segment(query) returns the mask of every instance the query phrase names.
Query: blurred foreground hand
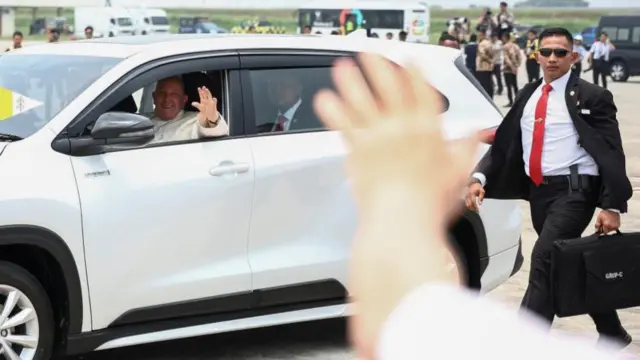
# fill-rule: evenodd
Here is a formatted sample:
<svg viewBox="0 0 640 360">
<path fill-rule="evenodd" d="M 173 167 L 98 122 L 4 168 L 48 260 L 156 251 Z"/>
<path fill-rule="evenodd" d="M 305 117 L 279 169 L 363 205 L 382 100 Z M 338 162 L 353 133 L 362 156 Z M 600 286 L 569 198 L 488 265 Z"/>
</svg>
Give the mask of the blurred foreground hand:
<svg viewBox="0 0 640 360">
<path fill-rule="evenodd" d="M 334 67 L 333 76 L 337 92 L 327 90 L 319 93 L 314 100 L 315 109 L 322 121 L 330 128 L 341 132 L 350 151 L 347 160 L 347 172 L 353 182 L 353 189 L 360 217 L 359 230 L 354 240 L 350 268 L 350 288 L 353 297 L 355 314 L 350 323 L 350 334 L 360 357 L 373 360 L 380 329 L 390 314 L 406 295 L 416 288 L 430 282 L 456 282 L 442 253 L 448 251 L 446 241 L 446 226 L 458 212 L 460 190 L 465 187 L 473 162 L 478 140 L 472 138 L 456 142 L 453 148 L 443 139 L 441 123 L 438 116 L 441 108 L 440 98 L 415 67 L 400 68 L 378 56 L 363 53 L 359 58 L 359 66 L 351 59 L 340 60 Z"/>
</svg>

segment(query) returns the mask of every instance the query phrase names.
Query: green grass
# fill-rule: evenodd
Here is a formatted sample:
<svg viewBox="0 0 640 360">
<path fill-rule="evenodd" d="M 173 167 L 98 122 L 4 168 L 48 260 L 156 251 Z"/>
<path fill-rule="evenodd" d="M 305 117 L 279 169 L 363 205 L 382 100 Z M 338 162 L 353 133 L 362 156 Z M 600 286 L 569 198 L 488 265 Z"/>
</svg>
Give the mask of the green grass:
<svg viewBox="0 0 640 360">
<path fill-rule="evenodd" d="M 639 9 L 617 9 L 613 10 L 601 9 L 565 9 L 551 10 L 525 9 L 516 9 L 514 13 L 519 24 L 551 26 L 564 26 L 574 33 L 586 27 L 597 23 L 600 16 L 611 14 L 623 14 L 640 13 Z M 203 10 L 172 10 L 168 11 L 173 31 L 177 30 L 179 18 L 183 16 L 205 16 L 210 18 L 219 25 L 229 29 L 250 18 L 257 17 L 267 19 L 277 26 L 283 27 L 290 33 L 296 32 L 297 20 L 295 9 L 289 10 L 263 10 L 259 11 L 237 10 L 230 10 L 220 11 L 205 9 Z M 456 10 L 432 8 L 431 13 L 431 19 L 432 39 L 436 39 L 445 28 L 445 21 L 455 16 L 466 16 L 475 21 L 481 11 L 477 9 L 460 9 Z M 18 9 L 16 16 L 16 28 L 27 35 L 33 12 L 29 9 Z M 52 17 L 57 14 L 54 8 L 42 8 L 37 10 L 37 17 Z M 63 9 L 61 15 L 65 17 L 73 24 L 73 9 Z M 42 40 L 42 37 L 31 37 L 27 36 L 27 40 Z"/>
</svg>

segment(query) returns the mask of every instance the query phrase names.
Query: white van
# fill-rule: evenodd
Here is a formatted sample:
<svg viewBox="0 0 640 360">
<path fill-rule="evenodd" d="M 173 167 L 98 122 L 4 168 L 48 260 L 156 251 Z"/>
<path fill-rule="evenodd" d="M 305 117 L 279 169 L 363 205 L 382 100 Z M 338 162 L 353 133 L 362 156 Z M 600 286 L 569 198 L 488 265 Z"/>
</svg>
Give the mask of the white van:
<svg viewBox="0 0 640 360">
<path fill-rule="evenodd" d="M 170 26 L 166 11 L 158 8 L 147 8 L 141 7 L 139 8 L 129 8 L 129 11 L 133 20 L 136 34 L 139 35 L 162 34 L 166 34 L 170 32 Z"/>
<path fill-rule="evenodd" d="M 128 10 L 124 8 L 114 7 L 75 7 L 75 28 L 79 38 L 84 38 L 84 30 L 87 26 L 91 26 L 94 30 L 94 37 L 101 37 L 130 36 L 135 34 L 134 24 Z"/>
<path fill-rule="evenodd" d="M 366 29 L 370 31 L 371 36 L 384 38 L 390 33 L 396 40 L 401 31 L 408 32 L 406 41 L 428 43 L 430 28 L 430 13 L 427 4 L 423 2 L 403 1 L 399 2 L 372 0 L 352 0 L 348 1 L 328 0 L 315 0 L 306 4 L 299 9 L 299 16 L 298 33 L 302 33 L 304 26 L 311 26 L 311 33 L 327 35 L 337 32 L 342 35 L 346 35 L 358 29 Z"/>
</svg>

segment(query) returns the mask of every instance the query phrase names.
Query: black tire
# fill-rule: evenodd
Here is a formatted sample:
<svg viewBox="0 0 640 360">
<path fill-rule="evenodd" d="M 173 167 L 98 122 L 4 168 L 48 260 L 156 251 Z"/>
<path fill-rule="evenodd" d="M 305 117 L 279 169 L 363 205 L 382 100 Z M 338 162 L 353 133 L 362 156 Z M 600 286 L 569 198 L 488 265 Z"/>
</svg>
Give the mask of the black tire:
<svg viewBox="0 0 640 360">
<path fill-rule="evenodd" d="M 0 284 L 10 286 L 19 290 L 30 300 L 33 305 L 37 315 L 39 325 L 38 344 L 34 360 L 49 360 L 52 355 L 55 334 L 53 310 L 48 296 L 45 290 L 38 280 L 33 275 L 23 268 L 15 264 L 4 261 L 0 261 Z"/>
<path fill-rule="evenodd" d="M 115 36 L 113 32 L 110 32 L 108 36 L 109 37 L 114 37 Z"/>
<path fill-rule="evenodd" d="M 627 65 L 624 61 L 620 60 L 615 60 L 610 63 L 609 69 L 609 75 L 614 82 L 626 82 L 629 77 L 629 73 Z"/>
</svg>

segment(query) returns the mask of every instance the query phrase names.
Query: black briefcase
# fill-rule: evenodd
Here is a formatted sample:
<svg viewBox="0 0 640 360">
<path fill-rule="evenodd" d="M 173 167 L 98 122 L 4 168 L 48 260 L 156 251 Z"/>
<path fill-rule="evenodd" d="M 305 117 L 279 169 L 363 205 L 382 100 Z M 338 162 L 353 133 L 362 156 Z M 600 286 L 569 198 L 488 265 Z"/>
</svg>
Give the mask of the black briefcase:
<svg viewBox="0 0 640 360">
<path fill-rule="evenodd" d="M 551 278 L 552 294 L 556 316 L 565 317 L 620 309 L 640 306 L 640 233 L 618 233 L 611 235 L 600 235 L 596 234 L 583 238 L 568 240 L 560 240 L 555 242 L 551 258 Z"/>
</svg>

